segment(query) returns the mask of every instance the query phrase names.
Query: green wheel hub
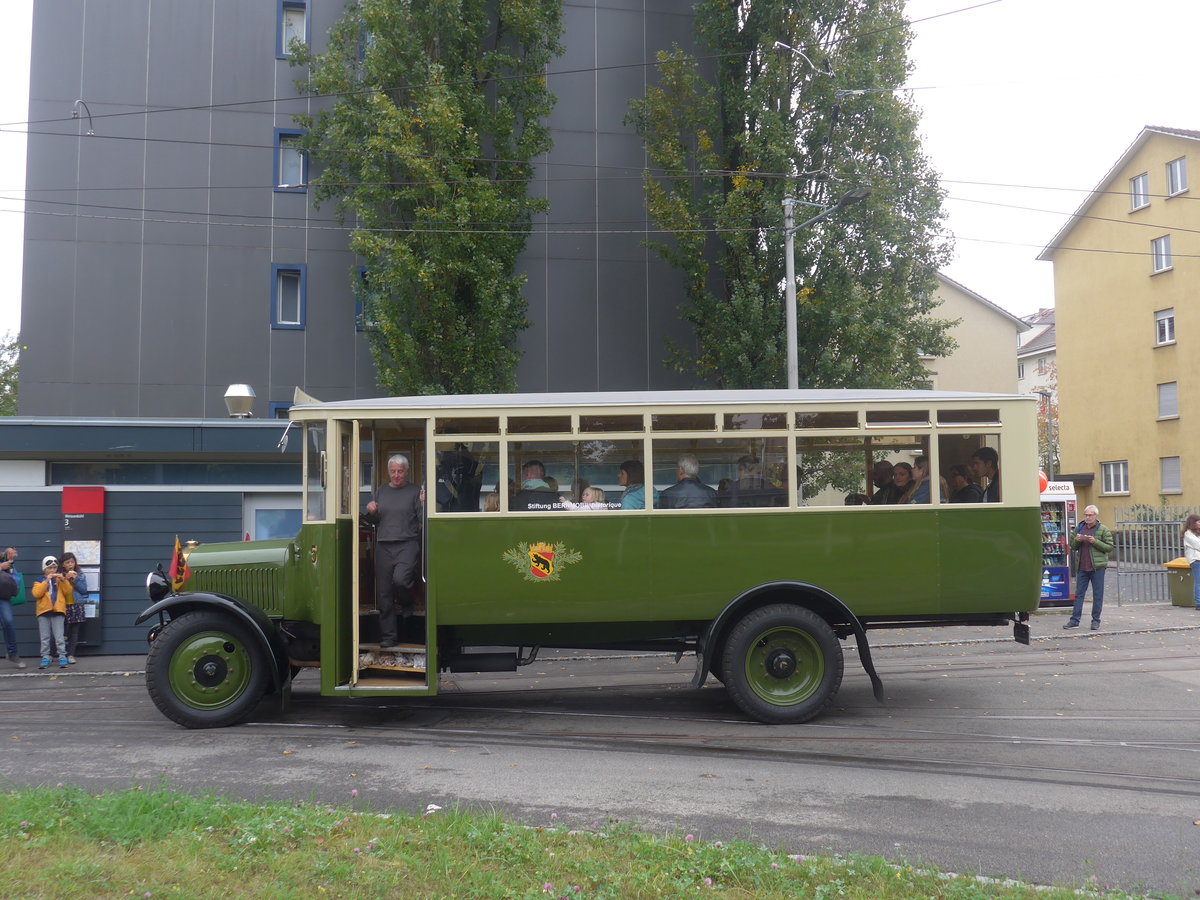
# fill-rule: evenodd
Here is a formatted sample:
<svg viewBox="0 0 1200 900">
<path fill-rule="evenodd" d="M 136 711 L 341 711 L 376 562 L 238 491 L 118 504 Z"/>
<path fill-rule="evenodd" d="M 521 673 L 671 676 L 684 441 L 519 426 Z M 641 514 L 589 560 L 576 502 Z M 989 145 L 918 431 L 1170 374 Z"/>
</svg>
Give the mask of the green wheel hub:
<svg viewBox="0 0 1200 900">
<path fill-rule="evenodd" d="M 252 665 L 250 653 L 244 645 L 230 634 L 217 631 L 204 631 L 190 636 L 181 643 L 171 658 L 168 675 L 171 690 L 181 702 L 192 708 L 200 710 L 213 710 L 222 708 L 237 700 L 246 690 L 252 678 Z"/>
<path fill-rule="evenodd" d="M 800 628 L 780 626 L 768 629 L 755 640 L 746 656 L 745 669 L 747 683 L 753 693 L 764 702 L 780 706 L 790 706 L 801 702 L 813 695 L 825 678 L 825 662 L 819 643 L 811 633 Z"/>
</svg>

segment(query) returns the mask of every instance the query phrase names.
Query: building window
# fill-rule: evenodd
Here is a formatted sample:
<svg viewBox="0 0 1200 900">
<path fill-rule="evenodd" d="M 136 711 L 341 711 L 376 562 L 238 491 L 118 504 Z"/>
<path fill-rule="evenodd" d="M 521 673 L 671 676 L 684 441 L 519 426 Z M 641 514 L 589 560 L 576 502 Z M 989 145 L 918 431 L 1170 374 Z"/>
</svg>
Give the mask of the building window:
<svg viewBox="0 0 1200 900">
<path fill-rule="evenodd" d="M 1023 380 L 1025 376 L 1025 367 L 1023 362 L 1019 362 L 1017 365 L 1017 374 L 1018 380 Z"/>
<path fill-rule="evenodd" d="M 1158 419 L 1179 417 L 1177 382 L 1158 384 Z"/>
<path fill-rule="evenodd" d="M 1175 343 L 1175 322 L 1174 309 L 1170 308 L 1155 312 L 1156 341 L 1157 345 Z"/>
<path fill-rule="evenodd" d="M 1180 457 L 1160 458 L 1161 486 L 1160 493 L 1181 493 L 1181 474 Z"/>
<path fill-rule="evenodd" d="M 1171 244 L 1170 235 L 1166 235 L 1152 240 L 1152 248 L 1153 270 L 1156 273 L 1168 270 L 1172 267 Z"/>
<path fill-rule="evenodd" d="M 275 129 L 273 179 L 276 191 L 303 192 L 307 191 L 307 155 L 302 146 L 304 132 L 286 129 Z"/>
<path fill-rule="evenodd" d="M 290 47 L 293 41 L 307 42 L 307 0 L 279 0 L 277 11 L 277 41 L 276 54 L 278 59 L 287 59 L 292 55 Z"/>
<path fill-rule="evenodd" d="M 1130 193 L 1130 210 L 1136 210 L 1149 205 L 1148 180 L 1148 175 L 1144 173 L 1129 179 Z"/>
<path fill-rule="evenodd" d="M 1188 191 L 1186 156 L 1167 162 L 1168 194 L 1172 195 Z"/>
<path fill-rule="evenodd" d="M 306 266 L 272 264 L 272 327 L 280 329 L 303 329 L 305 325 L 306 303 Z"/>
<path fill-rule="evenodd" d="M 293 404 L 286 401 L 271 401 L 268 405 L 268 417 L 274 419 L 283 419 L 285 420 L 289 418 L 289 411 Z"/>
<path fill-rule="evenodd" d="M 1101 463 L 1102 477 L 1102 494 L 1125 494 L 1129 492 L 1128 469 L 1128 461 L 1107 462 Z"/>
</svg>

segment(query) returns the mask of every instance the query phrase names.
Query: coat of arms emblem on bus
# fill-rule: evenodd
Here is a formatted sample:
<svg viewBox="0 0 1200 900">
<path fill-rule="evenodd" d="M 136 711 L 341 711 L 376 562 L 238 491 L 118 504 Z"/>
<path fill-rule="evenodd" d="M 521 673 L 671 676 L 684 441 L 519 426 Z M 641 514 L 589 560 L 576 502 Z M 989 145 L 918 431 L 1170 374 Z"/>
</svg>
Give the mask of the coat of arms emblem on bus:
<svg viewBox="0 0 1200 900">
<path fill-rule="evenodd" d="M 558 581 L 561 571 L 569 565 L 582 560 L 582 553 L 576 550 L 569 549 L 562 543 L 552 544 L 545 542 L 529 544 L 522 542 L 515 547 L 506 550 L 501 557 L 524 576 L 524 580 L 536 582 Z"/>
</svg>

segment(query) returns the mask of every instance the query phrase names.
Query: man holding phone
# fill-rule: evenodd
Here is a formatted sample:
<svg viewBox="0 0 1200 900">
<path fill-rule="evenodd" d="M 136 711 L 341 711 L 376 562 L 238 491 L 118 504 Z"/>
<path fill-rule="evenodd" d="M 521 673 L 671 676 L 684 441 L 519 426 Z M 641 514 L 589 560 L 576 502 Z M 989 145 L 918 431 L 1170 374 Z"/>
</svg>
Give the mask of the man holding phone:
<svg viewBox="0 0 1200 900">
<path fill-rule="evenodd" d="M 24 603 L 24 588 L 20 572 L 15 568 L 16 548 L 8 547 L 0 558 L 0 626 L 3 630 L 8 661 L 20 669 L 25 667 L 19 656 L 16 640 L 16 633 L 13 608 L 15 604 Z"/>
</svg>

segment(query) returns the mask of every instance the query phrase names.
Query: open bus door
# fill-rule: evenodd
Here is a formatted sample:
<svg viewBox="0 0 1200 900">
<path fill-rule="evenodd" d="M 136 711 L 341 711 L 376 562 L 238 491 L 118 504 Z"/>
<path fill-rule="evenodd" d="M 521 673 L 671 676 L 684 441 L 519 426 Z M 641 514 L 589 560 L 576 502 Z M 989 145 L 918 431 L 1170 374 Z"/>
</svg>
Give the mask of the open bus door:
<svg viewBox="0 0 1200 900">
<path fill-rule="evenodd" d="M 422 544 L 410 616 L 401 617 L 399 640 L 397 647 L 381 648 L 378 607 L 378 589 L 375 576 L 375 528 L 368 524 L 356 527 L 353 553 L 348 563 L 355 601 L 343 608 L 353 609 L 351 630 L 341 645 L 347 647 L 353 658 L 352 689 L 374 692 L 427 693 L 434 689 L 436 680 L 431 671 L 430 629 L 426 603 L 425 548 Z M 408 458 L 410 482 L 422 486 L 427 469 L 425 432 L 426 419 L 356 421 L 351 447 L 362 450 L 354 455 L 354 472 L 350 474 L 353 498 L 350 509 L 355 522 L 359 522 L 359 511 L 368 498 L 359 495 L 360 486 L 367 488 L 373 497 L 376 486 L 387 481 L 388 459 L 399 452 Z M 360 462 L 365 463 L 363 476 L 357 475 Z"/>
<path fill-rule="evenodd" d="M 321 625 L 321 671 L 322 691 L 328 691 L 353 685 L 356 675 L 356 656 L 353 651 L 357 622 L 353 598 L 357 597 L 358 571 L 353 561 L 357 553 L 357 465 L 358 423 L 353 421 L 332 421 L 327 448 L 317 446 L 327 438 L 315 422 L 306 428 L 306 490 L 309 495 L 308 515 L 313 518 L 327 511 L 315 509 L 312 495 L 317 489 L 318 474 L 310 463 L 308 453 L 319 454 L 323 461 L 320 484 L 324 503 L 333 503 L 335 529 L 323 531 L 328 537 L 324 543 L 313 543 L 311 547 L 301 546 L 300 553 L 308 553 L 312 571 L 315 602 L 318 606 Z"/>
</svg>

